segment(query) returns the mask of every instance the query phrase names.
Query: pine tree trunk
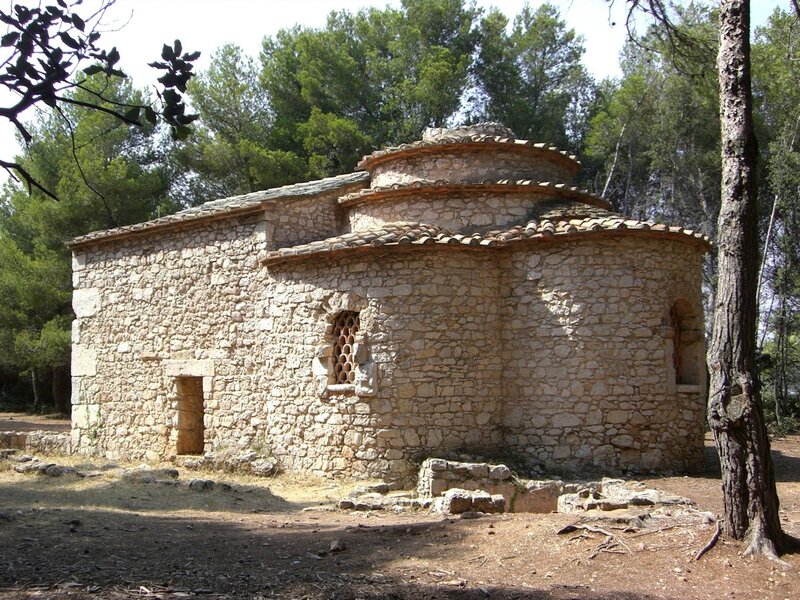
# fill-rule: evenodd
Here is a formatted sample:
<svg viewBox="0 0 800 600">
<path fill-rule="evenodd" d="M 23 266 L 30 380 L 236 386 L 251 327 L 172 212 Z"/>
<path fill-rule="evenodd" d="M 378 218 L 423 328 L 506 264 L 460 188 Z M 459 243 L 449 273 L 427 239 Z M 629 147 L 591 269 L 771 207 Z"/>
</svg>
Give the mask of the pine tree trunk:
<svg viewBox="0 0 800 600">
<path fill-rule="evenodd" d="M 33 396 L 33 407 L 32 409 L 34 414 L 38 414 L 42 412 L 43 402 L 42 398 L 41 385 L 38 380 L 36 369 L 31 368 L 31 384 Z"/>
<path fill-rule="evenodd" d="M 62 366 L 52 368 L 52 391 L 54 407 L 54 412 L 64 415 L 69 415 L 71 410 L 70 395 L 70 379 L 69 374 L 66 368 Z"/>
<path fill-rule="evenodd" d="M 779 504 L 755 365 L 757 261 L 756 168 L 757 149 L 753 126 L 749 55 L 749 2 L 745 0 L 722 0 L 720 4 L 720 46 L 718 58 L 722 140 L 722 200 L 718 225 L 718 280 L 714 312 L 714 325 L 708 360 L 710 383 L 708 416 L 721 462 L 725 517 L 724 531 L 735 539 L 748 539 L 747 554 L 764 554 L 775 557 L 782 550 L 783 542 L 778 511 Z"/>
</svg>

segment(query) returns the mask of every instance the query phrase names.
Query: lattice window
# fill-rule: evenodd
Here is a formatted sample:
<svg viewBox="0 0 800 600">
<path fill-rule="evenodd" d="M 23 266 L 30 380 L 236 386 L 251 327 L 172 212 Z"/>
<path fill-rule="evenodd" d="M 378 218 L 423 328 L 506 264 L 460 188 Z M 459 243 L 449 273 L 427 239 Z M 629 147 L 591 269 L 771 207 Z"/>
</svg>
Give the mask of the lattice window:
<svg viewBox="0 0 800 600">
<path fill-rule="evenodd" d="M 354 344 L 356 334 L 359 328 L 359 313 L 351 311 L 342 311 L 336 317 L 333 324 L 333 375 L 335 384 L 353 384 L 355 380 Z"/>
</svg>

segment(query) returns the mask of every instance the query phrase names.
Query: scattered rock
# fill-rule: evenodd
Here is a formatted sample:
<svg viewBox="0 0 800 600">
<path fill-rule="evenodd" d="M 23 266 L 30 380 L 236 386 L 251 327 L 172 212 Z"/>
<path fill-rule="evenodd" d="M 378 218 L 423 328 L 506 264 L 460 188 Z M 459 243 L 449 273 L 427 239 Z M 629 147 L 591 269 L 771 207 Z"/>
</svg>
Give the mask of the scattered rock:
<svg viewBox="0 0 800 600">
<path fill-rule="evenodd" d="M 99 470 L 76 470 L 76 475 L 81 478 L 92 478 L 102 476 L 103 472 Z"/>
<path fill-rule="evenodd" d="M 239 472 L 250 473 L 257 476 L 274 476 L 280 472 L 278 461 L 270 457 L 261 455 L 252 450 L 226 450 L 215 452 L 208 452 L 201 457 L 180 458 L 180 465 L 187 469 L 196 470 L 202 469 L 219 470 L 227 472 Z"/>
<path fill-rule="evenodd" d="M 463 519 L 477 519 L 486 515 L 482 512 L 476 511 L 468 511 L 461 513 L 460 518 Z"/>
<path fill-rule="evenodd" d="M 125 470 L 122 473 L 121 478 L 125 481 L 133 483 L 139 483 L 152 484 L 164 481 L 174 480 L 179 477 L 179 471 L 174 468 L 151 468 L 144 466 L 138 468 Z"/>
<path fill-rule="evenodd" d="M 386 494 L 390 492 L 392 488 L 389 484 L 383 482 L 379 483 L 359 486 L 353 491 L 353 495 L 356 496 L 366 494 Z"/>
<path fill-rule="evenodd" d="M 189 489 L 196 491 L 210 491 L 214 489 L 216 485 L 215 481 L 210 480 L 200 479 L 194 479 L 190 481 L 189 480 L 188 485 Z"/>
<path fill-rule="evenodd" d="M 496 513 L 504 512 L 505 500 L 501 495 L 493 495 L 481 490 L 473 491 L 455 488 L 447 491 L 442 498 L 434 503 L 433 509 L 437 511 L 446 514 L 460 515 L 467 512 Z"/>
<path fill-rule="evenodd" d="M 250 472 L 255 475 L 260 476 L 275 476 L 278 472 L 278 464 L 274 459 L 268 458 L 260 458 L 262 459 L 257 459 L 250 462 Z"/>
<path fill-rule="evenodd" d="M 331 543 L 329 549 L 330 553 L 337 553 L 345 551 L 347 548 L 344 542 L 339 539 L 334 539 Z"/>
<path fill-rule="evenodd" d="M 66 474 L 70 473 L 74 473 L 74 469 L 70 467 L 53 464 L 48 466 L 44 470 L 44 474 L 50 477 L 59 477 Z"/>
<path fill-rule="evenodd" d="M 13 470 L 18 473 L 22 473 L 22 474 L 34 472 L 38 472 L 39 465 L 38 461 L 34 462 L 25 462 L 21 464 L 16 465 Z"/>
</svg>

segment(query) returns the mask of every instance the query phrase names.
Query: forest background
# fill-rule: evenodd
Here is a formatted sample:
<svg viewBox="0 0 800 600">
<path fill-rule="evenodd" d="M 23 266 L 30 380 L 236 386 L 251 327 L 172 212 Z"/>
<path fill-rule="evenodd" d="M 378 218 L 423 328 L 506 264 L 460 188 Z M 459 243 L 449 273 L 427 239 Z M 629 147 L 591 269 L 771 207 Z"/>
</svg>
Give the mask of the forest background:
<svg viewBox="0 0 800 600">
<path fill-rule="evenodd" d="M 70 105 L 64 114 L 42 112 L 30 126 L 34 137 L 16 159 L 60 201 L 9 180 L 0 193 L 0 403 L 24 405 L 36 410 L 68 412 L 71 305 L 70 255 L 63 243 L 86 232 L 147 220 L 214 199 L 352 171 L 361 156 L 381 147 L 419 139 L 424 128 L 492 120 L 506 124 L 521 138 L 549 142 L 577 154 L 584 164 L 580 185 L 608 198 L 618 211 L 634 218 L 681 224 L 704 231 L 714 240 L 720 201 L 720 134 L 718 84 L 716 75 L 717 17 L 712 6 L 688 2 L 678 11 L 679 36 L 669 35 L 658 24 L 634 34 L 620 55 L 620 78 L 595 80 L 584 66 L 584 41 L 563 20 L 556 6 L 525 7 L 513 17 L 460 0 L 404 0 L 400 6 L 330 13 L 325 27 L 291 27 L 265 39 L 259 56 L 251 56 L 232 43 L 219 48 L 188 88 L 190 104 L 199 117 L 192 136 L 177 142 L 160 126 L 133 127 L 95 110 Z M 796 428 L 800 417 L 800 134 L 800 26 L 795 15 L 777 8 L 765 24 L 754 31 L 752 57 L 759 163 L 762 259 L 759 342 L 762 391 L 771 427 L 784 431 Z M 139 104 L 150 99 L 128 79 L 106 80 L 100 73 L 88 82 L 117 102 Z M 704 270 L 707 307 L 712 304 L 716 267 L 710 256 Z M 76 100 L 95 102 L 90 91 L 76 90 Z"/>
</svg>

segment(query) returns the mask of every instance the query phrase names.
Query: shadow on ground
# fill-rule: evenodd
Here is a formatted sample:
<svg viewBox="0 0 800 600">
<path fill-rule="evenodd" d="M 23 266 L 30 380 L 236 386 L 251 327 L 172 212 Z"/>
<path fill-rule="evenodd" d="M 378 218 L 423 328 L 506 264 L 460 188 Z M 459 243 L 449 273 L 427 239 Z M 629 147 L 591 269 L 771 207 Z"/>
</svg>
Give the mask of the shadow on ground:
<svg viewBox="0 0 800 600">
<path fill-rule="evenodd" d="M 274 494 L 265 486 L 247 485 L 238 483 L 228 488 L 217 483 L 212 490 L 200 490 L 189 488 L 189 480 L 164 480 L 151 483 L 106 478 L 82 479 L 71 473 L 56 478 L 35 474 L 20 474 L 11 482 L 0 482 L 0 509 L 17 504 L 23 505 L 33 498 L 34 506 L 40 508 L 107 510 L 150 512 L 163 511 L 189 511 L 239 513 L 298 511 L 310 504 L 290 502 Z"/>
<path fill-rule="evenodd" d="M 46 598 L 121 598 L 137 596 L 168 598 L 200 596 L 206 598 L 266 598 L 273 597 L 351 599 L 362 598 L 422 599 L 426 598 L 467 599 L 502 598 L 557 600 L 569 598 L 643 600 L 652 596 L 620 592 L 594 593 L 587 585 L 486 586 L 442 572 L 422 570 L 423 582 L 414 575 L 403 576 L 402 560 L 434 565 L 443 552 L 475 554 L 444 540 L 457 538 L 475 524 L 447 520 L 371 526 L 348 526 L 286 521 L 265 515 L 234 523 L 200 519 L 192 515 L 164 517 L 93 509 L 20 509 L 0 520 L 0 598 L 27 597 L 27 591 Z M 342 550 L 330 551 L 334 540 Z"/>
</svg>

